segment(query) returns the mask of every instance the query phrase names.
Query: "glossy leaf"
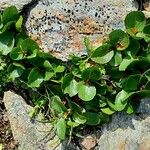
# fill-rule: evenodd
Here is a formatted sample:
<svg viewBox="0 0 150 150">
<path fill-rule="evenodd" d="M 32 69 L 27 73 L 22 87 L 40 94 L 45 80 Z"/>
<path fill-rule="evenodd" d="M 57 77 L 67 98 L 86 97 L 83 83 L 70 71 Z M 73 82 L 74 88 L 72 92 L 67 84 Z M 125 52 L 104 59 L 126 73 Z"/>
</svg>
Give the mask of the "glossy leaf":
<svg viewBox="0 0 150 150">
<path fill-rule="evenodd" d="M 29 86 L 35 88 L 35 87 L 39 87 L 43 81 L 44 79 L 43 80 L 43 75 L 41 74 L 37 68 L 33 68 L 30 73 L 28 77 L 28 82 Z"/>
<path fill-rule="evenodd" d="M 110 109 L 111 108 L 101 108 L 101 111 L 106 114 L 109 115 L 111 115 L 115 113 L 115 111 Z"/>
<path fill-rule="evenodd" d="M 56 125 L 56 130 L 58 137 L 62 140 L 66 139 L 65 138 L 66 132 L 66 127 L 67 129 L 66 124 L 66 123 L 65 119 L 61 118 L 62 119 L 59 119 Z"/>
<path fill-rule="evenodd" d="M 80 82 L 78 85 L 78 94 L 79 98 L 83 100 L 84 101 L 90 101 L 95 97 L 96 93 L 96 88 L 93 86 L 85 85 L 84 82 Z"/>
<path fill-rule="evenodd" d="M 115 48 L 119 51 L 125 50 L 129 45 L 129 37 L 128 36 L 124 31 L 120 30 L 116 30 L 112 31 L 109 35 L 110 40 L 110 44 L 115 46 Z"/>
<path fill-rule="evenodd" d="M 137 90 L 139 83 L 140 77 L 142 77 L 138 74 L 134 75 L 131 75 L 128 77 L 124 79 L 123 78 L 121 85 L 122 83 L 122 88 L 126 91 L 130 91 Z"/>
<path fill-rule="evenodd" d="M 89 112 L 85 112 L 84 115 L 86 118 L 87 119 L 86 124 L 91 125 L 91 126 L 98 125 L 100 122 L 100 117 L 97 113 Z"/>
<path fill-rule="evenodd" d="M 99 79 L 101 75 L 100 70 L 96 67 L 90 67 L 86 69 L 85 69 L 82 74 L 82 79 L 85 80 L 99 80 Z"/>
<path fill-rule="evenodd" d="M 125 21 L 125 25 L 127 30 L 129 34 L 134 35 L 138 32 L 143 30 L 146 23 L 146 20 L 143 12 L 139 11 L 135 11 L 131 12 L 126 16 Z"/>
<path fill-rule="evenodd" d="M 11 6 L 11 7 L 6 8 L 4 11 L 2 16 L 3 22 L 4 25 L 9 22 L 11 21 L 15 21 L 14 22 L 18 20 L 19 16 L 17 8 L 15 6 Z"/>
<path fill-rule="evenodd" d="M 58 113 L 62 113 L 67 112 L 67 109 L 62 102 L 59 96 L 53 96 L 51 99 L 51 108 L 58 112 Z"/>
<path fill-rule="evenodd" d="M 1 51 L 3 55 L 8 55 L 6 54 L 10 53 L 13 48 L 14 44 L 14 38 L 13 33 L 9 32 L 5 32 L 2 34 L 0 34 L 0 51 Z"/>
<path fill-rule="evenodd" d="M 77 91 L 78 83 L 76 82 L 77 81 L 73 79 L 73 81 L 72 79 L 70 83 L 66 88 L 65 86 L 64 93 L 64 94 L 68 93 L 70 97 L 76 96 L 75 95 L 79 92 Z"/>
<path fill-rule="evenodd" d="M 94 51 L 91 57 L 92 61 L 93 61 L 100 64 L 105 64 L 109 62 L 112 58 L 114 55 L 114 51 L 109 51 L 110 45 L 106 44 L 101 46 L 95 50 Z"/>
<path fill-rule="evenodd" d="M 79 124 L 84 124 L 86 121 L 86 117 L 76 112 L 73 114 L 73 120 Z"/>
<path fill-rule="evenodd" d="M 25 69 L 24 66 L 20 65 L 22 64 L 16 63 L 14 63 L 10 65 L 9 66 L 7 70 L 9 73 L 9 79 L 11 79 L 13 81 L 17 78 L 21 76 Z"/>
</svg>

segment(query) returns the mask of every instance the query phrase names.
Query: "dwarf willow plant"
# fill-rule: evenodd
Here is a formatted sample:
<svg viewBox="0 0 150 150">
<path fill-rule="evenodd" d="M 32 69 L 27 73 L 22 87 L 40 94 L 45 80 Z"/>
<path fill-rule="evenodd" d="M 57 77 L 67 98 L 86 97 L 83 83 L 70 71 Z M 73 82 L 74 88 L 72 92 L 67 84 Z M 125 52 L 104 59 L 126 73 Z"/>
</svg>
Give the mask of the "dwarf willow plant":
<svg viewBox="0 0 150 150">
<path fill-rule="evenodd" d="M 31 117 L 42 112 L 45 116 L 44 120 L 47 120 L 53 123 L 56 132 L 61 140 L 64 140 L 66 135 L 70 135 L 79 129 L 81 129 L 88 125 L 89 126 L 96 126 L 108 122 L 109 116 L 119 111 L 124 111 L 130 114 L 136 111 L 141 98 L 150 96 L 150 18 L 146 18 L 142 12 L 136 11 L 129 13 L 125 19 L 125 32 L 119 29 L 111 32 L 107 41 L 104 41 L 98 48 L 93 48 L 89 39 L 85 38 L 84 42 L 87 50 L 87 56 L 71 56 L 67 63 L 53 57 L 52 55 L 39 51 L 40 48 L 36 42 L 28 37 L 22 30 L 23 17 L 17 11 L 16 7 L 12 6 L 13 7 L 6 8 L 0 16 L 0 66 L 1 86 L 11 83 L 25 89 L 31 93 L 31 97 L 36 107 L 29 114 Z"/>
</svg>

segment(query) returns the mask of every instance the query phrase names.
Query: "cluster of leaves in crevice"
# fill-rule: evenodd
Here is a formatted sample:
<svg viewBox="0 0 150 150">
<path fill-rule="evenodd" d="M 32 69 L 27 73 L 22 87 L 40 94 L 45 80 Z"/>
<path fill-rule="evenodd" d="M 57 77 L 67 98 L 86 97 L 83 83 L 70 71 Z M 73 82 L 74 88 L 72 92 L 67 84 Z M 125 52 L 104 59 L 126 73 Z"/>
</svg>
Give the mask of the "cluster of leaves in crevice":
<svg viewBox="0 0 150 150">
<path fill-rule="evenodd" d="M 141 98 L 150 96 L 150 19 L 145 17 L 143 13 L 139 11 L 134 11 L 128 14 L 125 20 L 125 32 L 119 29 L 111 32 L 108 39 L 104 41 L 101 45 L 95 48 L 92 45 L 89 38 L 85 38 L 84 42 L 87 52 L 87 56 L 70 56 L 69 62 L 63 62 L 49 54 L 41 52 L 37 43 L 26 35 L 22 30 L 22 23 L 23 19 L 14 6 L 6 8 L 0 16 L 0 74 L 1 78 L 0 83 L 2 92 L 4 86 L 10 83 L 12 83 L 30 92 L 32 100 L 35 105 L 34 109 L 28 114 L 32 117 L 37 114 L 41 114 L 40 118 L 45 121 L 49 121 L 53 123 L 56 132 L 61 140 L 65 139 L 66 135 L 72 135 L 76 130 L 81 129 L 87 126 L 94 126 L 109 122 L 109 116 L 119 111 L 124 111 L 130 114 L 135 112 L 139 103 Z"/>
</svg>

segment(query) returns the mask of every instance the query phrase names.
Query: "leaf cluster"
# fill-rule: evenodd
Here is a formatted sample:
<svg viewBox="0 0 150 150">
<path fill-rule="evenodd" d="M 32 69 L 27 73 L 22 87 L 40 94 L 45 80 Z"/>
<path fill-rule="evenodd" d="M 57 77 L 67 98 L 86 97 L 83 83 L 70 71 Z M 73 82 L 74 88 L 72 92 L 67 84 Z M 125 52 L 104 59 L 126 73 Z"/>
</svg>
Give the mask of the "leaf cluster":
<svg viewBox="0 0 150 150">
<path fill-rule="evenodd" d="M 145 17 L 143 13 L 139 11 L 134 11 L 128 14 L 125 20 L 125 31 L 119 29 L 111 32 L 107 41 L 104 41 L 101 45 L 94 49 L 89 38 L 85 38 L 84 42 L 87 52 L 87 56 L 77 56 L 71 55 L 67 63 L 55 58 L 50 54 L 41 52 L 37 43 L 26 35 L 22 30 L 22 24 L 23 20 L 21 15 L 17 11 L 16 7 L 12 6 L 13 7 L 6 8 L 0 16 L 0 75 L 5 73 L 6 83 L 12 82 L 15 83 L 19 86 L 23 87 L 31 93 L 35 108 L 30 114 L 31 117 L 39 112 L 44 114 L 45 119 L 52 122 L 60 139 L 64 140 L 66 135 L 72 135 L 76 130 L 81 129 L 87 126 L 96 126 L 108 122 L 109 116 L 119 111 L 124 111 L 130 114 L 136 111 L 139 101 L 143 97 L 150 97 L 150 19 Z"/>
</svg>

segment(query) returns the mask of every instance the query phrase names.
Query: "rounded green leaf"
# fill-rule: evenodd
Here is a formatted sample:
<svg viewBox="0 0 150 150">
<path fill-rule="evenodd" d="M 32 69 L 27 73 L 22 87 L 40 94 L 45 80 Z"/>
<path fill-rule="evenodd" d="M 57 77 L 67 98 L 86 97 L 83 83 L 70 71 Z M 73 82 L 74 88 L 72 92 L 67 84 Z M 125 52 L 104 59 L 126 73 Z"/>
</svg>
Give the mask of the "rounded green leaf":
<svg viewBox="0 0 150 150">
<path fill-rule="evenodd" d="M 110 47 L 110 45 L 106 44 L 104 45 L 103 45 L 96 49 L 93 53 L 91 57 L 91 60 L 97 63 L 101 64 L 105 64 L 109 62 L 112 58 L 114 55 L 114 51 L 109 51 Z"/>
<path fill-rule="evenodd" d="M 136 92 L 131 92 L 129 93 L 123 90 L 119 92 L 116 96 L 115 103 L 115 107 L 116 109 L 114 110 L 121 111 L 124 109 L 125 109 L 126 106 L 128 102 L 128 99 Z"/>
<path fill-rule="evenodd" d="M 16 23 L 16 30 L 20 32 L 21 31 L 22 31 L 23 18 L 21 15 Z"/>
<path fill-rule="evenodd" d="M 24 58 L 30 58 L 28 59 L 36 57 L 37 53 L 37 50 L 39 50 L 39 47 L 36 42 L 29 38 L 27 39 L 26 39 L 23 41 L 22 42 L 20 46 L 20 47 L 24 54 Z"/>
<path fill-rule="evenodd" d="M 15 42 L 14 37 L 12 32 L 5 32 L 1 34 L 0 35 L 0 51 L 1 51 L 3 55 L 8 55 L 6 54 L 10 53 L 13 48 Z"/>
<path fill-rule="evenodd" d="M 95 97 L 96 93 L 96 88 L 93 86 L 85 85 L 84 82 L 80 82 L 78 85 L 78 94 L 79 98 L 83 100 L 84 101 L 90 101 Z"/>
<path fill-rule="evenodd" d="M 86 118 L 87 119 L 86 124 L 91 125 L 91 126 L 98 125 L 100 122 L 100 115 L 96 113 L 90 112 L 85 112 L 84 115 Z"/>
<path fill-rule="evenodd" d="M 110 63 L 109 61 L 110 65 L 115 66 L 121 65 L 120 64 L 122 61 L 122 54 L 118 52 L 116 52 L 113 58 L 114 59 L 111 59 Z"/>
<path fill-rule="evenodd" d="M 138 61 L 138 59 L 134 59 L 133 58 L 129 59 L 123 59 L 123 60 L 120 65 L 119 67 L 119 71 L 125 71 L 128 67 L 129 66 L 133 63 L 137 61 Z"/>
<path fill-rule="evenodd" d="M 75 122 L 80 124 L 84 124 L 86 121 L 86 117 L 76 112 L 75 112 L 72 117 Z"/>
<path fill-rule="evenodd" d="M 115 46 L 115 48 L 119 51 L 125 50 L 129 45 L 129 38 L 127 34 L 123 31 L 119 29 L 117 30 L 112 31 L 109 35 L 110 40 L 110 44 L 113 46 Z"/>
<path fill-rule="evenodd" d="M 7 70 L 9 73 L 9 79 L 11 79 L 13 81 L 17 78 L 21 76 L 25 69 L 24 66 L 20 65 L 22 64 L 17 63 L 14 63 L 10 64 Z"/>
<path fill-rule="evenodd" d="M 20 46 L 23 41 L 29 37 L 25 34 L 27 33 L 22 32 L 20 33 L 18 33 L 16 37 L 16 45 L 19 46 Z"/>
<path fill-rule="evenodd" d="M 29 76 L 28 77 L 28 82 L 29 86 L 35 88 L 35 87 L 39 87 L 40 86 L 44 79 L 43 80 L 43 75 L 41 74 L 37 68 L 33 68 L 30 72 Z"/>
<path fill-rule="evenodd" d="M 14 6 L 10 6 L 12 7 L 7 7 L 4 11 L 2 17 L 3 23 L 4 25 L 9 22 L 11 21 L 15 21 L 14 22 L 18 20 L 19 16 L 19 14 L 17 8 Z"/>
<path fill-rule="evenodd" d="M 64 94 L 68 93 L 70 97 L 76 96 L 75 95 L 79 92 L 77 91 L 78 83 L 75 81 L 77 80 L 72 79 L 74 80 L 71 80 L 69 85 L 66 87 L 65 86 L 64 93 Z"/>
<path fill-rule="evenodd" d="M 111 109 L 109 107 L 107 108 L 101 108 L 101 110 L 104 114 L 111 115 L 115 113 L 115 111 Z"/>
<path fill-rule="evenodd" d="M 130 91 L 137 90 L 139 83 L 140 77 L 142 77 L 138 74 L 134 75 L 131 75 L 128 77 L 124 79 L 123 78 L 121 82 L 122 88 L 126 91 Z"/>
<path fill-rule="evenodd" d="M 61 118 L 62 119 L 59 119 L 56 125 L 56 132 L 58 136 L 61 140 L 64 140 L 65 138 L 66 132 L 66 128 L 67 128 L 65 119 Z"/>
<path fill-rule="evenodd" d="M 61 73 L 64 72 L 65 68 L 66 67 L 60 65 L 58 66 L 53 70 L 57 73 Z"/>
<path fill-rule="evenodd" d="M 99 80 L 99 79 L 101 75 L 100 70 L 96 67 L 92 66 L 94 67 L 90 67 L 84 70 L 82 74 L 82 79 L 85 80 Z"/>
<path fill-rule="evenodd" d="M 59 113 L 62 113 L 67 112 L 67 108 L 65 106 L 62 102 L 59 96 L 53 96 L 51 99 L 51 103 L 50 107 Z"/>
<path fill-rule="evenodd" d="M 146 19 L 143 12 L 139 11 L 135 11 L 131 12 L 126 16 L 125 21 L 125 25 L 127 30 L 129 34 L 134 36 L 136 33 L 143 30 L 146 23 Z"/>
<path fill-rule="evenodd" d="M 14 60 L 22 60 L 23 58 L 23 54 L 22 50 L 18 47 L 17 47 L 13 48 L 13 49 L 10 53 L 10 57 Z"/>
</svg>

